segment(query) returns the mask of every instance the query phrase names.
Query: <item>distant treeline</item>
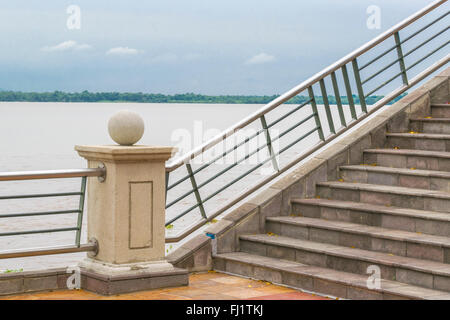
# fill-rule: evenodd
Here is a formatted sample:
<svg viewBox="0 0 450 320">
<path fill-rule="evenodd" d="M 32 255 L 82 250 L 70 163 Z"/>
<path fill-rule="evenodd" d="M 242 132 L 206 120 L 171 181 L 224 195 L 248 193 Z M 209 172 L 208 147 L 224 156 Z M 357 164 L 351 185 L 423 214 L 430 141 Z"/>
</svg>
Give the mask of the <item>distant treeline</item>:
<svg viewBox="0 0 450 320">
<path fill-rule="evenodd" d="M 123 102 L 146 103 L 210 103 L 233 104 L 265 104 L 279 97 L 279 95 L 266 96 L 228 95 L 213 96 L 190 93 L 169 95 L 145 93 L 95 92 L 84 91 L 79 93 L 71 93 L 58 91 L 50 92 L 31 92 L 9 91 L 0 91 L 0 101 L 31 102 Z M 293 104 L 302 104 L 310 99 L 306 96 L 296 96 L 287 102 Z M 383 98 L 383 96 L 371 96 L 366 99 L 366 103 L 370 105 Z M 334 96 L 328 96 L 329 104 L 336 104 L 336 100 Z M 323 97 L 317 96 L 315 101 L 319 104 L 323 104 Z M 348 98 L 342 95 L 341 100 L 343 104 L 348 104 Z M 359 97 L 353 94 L 353 99 L 356 104 L 359 104 Z M 392 103 L 398 100 L 406 94 L 404 94 L 390 103 Z"/>
</svg>

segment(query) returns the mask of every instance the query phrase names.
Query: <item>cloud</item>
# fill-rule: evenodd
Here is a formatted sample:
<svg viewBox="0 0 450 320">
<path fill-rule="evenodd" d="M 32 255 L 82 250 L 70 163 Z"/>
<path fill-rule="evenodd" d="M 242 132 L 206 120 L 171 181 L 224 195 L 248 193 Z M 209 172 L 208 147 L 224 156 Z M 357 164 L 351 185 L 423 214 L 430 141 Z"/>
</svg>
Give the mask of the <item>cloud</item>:
<svg viewBox="0 0 450 320">
<path fill-rule="evenodd" d="M 266 54 L 267 53 L 261 53 L 252 57 L 245 62 L 245 64 L 252 65 L 259 64 L 263 64 L 272 62 L 276 60 L 276 59 L 274 56 Z"/>
<path fill-rule="evenodd" d="M 72 40 L 68 40 L 54 46 L 46 46 L 41 49 L 42 51 L 49 52 L 67 51 L 72 50 L 84 50 L 89 49 L 92 47 L 90 45 L 86 44 L 78 44 L 76 41 Z"/>
<path fill-rule="evenodd" d="M 140 51 L 136 49 L 127 47 L 117 47 L 109 49 L 106 53 L 108 55 L 135 55 L 140 53 Z"/>
</svg>

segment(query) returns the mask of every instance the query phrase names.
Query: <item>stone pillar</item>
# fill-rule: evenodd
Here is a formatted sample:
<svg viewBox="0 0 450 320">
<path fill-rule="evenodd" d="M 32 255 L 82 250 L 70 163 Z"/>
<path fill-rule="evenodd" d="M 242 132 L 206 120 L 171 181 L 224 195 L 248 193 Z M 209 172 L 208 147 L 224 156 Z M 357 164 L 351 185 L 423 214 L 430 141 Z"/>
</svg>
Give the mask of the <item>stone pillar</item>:
<svg viewBox="0 0 450 320">
<path fill-rule="evenodd" d="M 165 162 L 175 150 L 171 147 L 138 146 L 76 146 L 75 150 L 88 161 L 88 168 L 106 167 L 106 179 L 102 181 L 95 177 L 89 178 L 87 198 L 88 216 L 88 239 L 95 238 L 98 243 L 98 252 L 95 256 L 91 253 L 80 265 L 82 272 L 82 287 L 104 294 L 112 294 L 157 288 L 162 286 L 187 285 L 187 272 L 173 267 L 165 259 Z"/>
</svg>

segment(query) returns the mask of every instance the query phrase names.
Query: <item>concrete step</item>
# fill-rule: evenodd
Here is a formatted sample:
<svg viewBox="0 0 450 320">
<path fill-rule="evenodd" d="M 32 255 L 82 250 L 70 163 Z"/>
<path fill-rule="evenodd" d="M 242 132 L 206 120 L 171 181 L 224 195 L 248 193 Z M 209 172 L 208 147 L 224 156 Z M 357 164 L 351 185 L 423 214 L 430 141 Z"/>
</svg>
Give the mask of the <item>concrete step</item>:
<svg viewBox="0 0 450 320">
<path fill-rule="evenodd" d="M 450 104 L 432 104 L 431 107 L 431 113 L 432 117 L 450 117 Z"/>
<path fill-rule="evenodd" d="M 368 266 L 377 266 L 380 271 L 380 278 L 392 281 L 397 281 L 435 290 L 450 292 L 450 265 L 436 262 L 391 255 L 385 253 L 369 251 L 361 249 L 339 246 L 331 244 L 321 243 L 281 236 L 272 236 L 264 234 L 240 236 L 240 247 L 242 252 L 256 254 L 272 258 L 298 262 L 304 264 L 362 275 L 368 274 Z"/>
<path fill-rule="evenodd" d="M 348 222 L 364 225 L 380 227 L 388 229 L 400 230 L 448 237 L 450 234 L 450 214 L 431 211 L 408 209 L 397 207 L 389 207 L 364 203 L 346 201 L 322 199 L 291 199 L 292 213 L 295 216 L 299 216 L 337 221 Z"/>
<path fill-rule="evenodd" d="M 351 165 L 349 166 L 343 166 L 339 168 L 340 177 L 347 182 L 353 182 L 386 185 L 408 187 L 432 190 L 436 190 L 450 192 L 450 172 L 440 171 L 403 168 L 395 168 L 378 166 L 362 165 Z"/>
<path fill-rule="evenodd" d="M 436 300 L 441 299 L 446 300 L 450 299 L 450 294 L 444 291 L 429 289 L 394 281 L 381 279 L 379 289 L 368 289 L 368 275 L 363 275 L 333 270 L 333 269 L 311 266 L 296 262 L 288 261 L 241 252 L 233 252 L 214 255 L 213 258 L 214 269 L 216 270 L 260 280 L 269 281 L 276 284 L 285 285 L 326 295 L 347 299 L 369 299 L 373 300 L 390 299 L 415 299 Z"/>
<path fill-rule="evenodd" d="M 266 218 L 266 231 L 278 235 L 287 237 L 337 245 L 342 246 L 387 253 L 406 257 L 436 261 L 442 263 L 450 263 L 450 237 L 438 236 L 424 234 L 413 232 L 389 229 L 346 222 L 304 217 L 282 216 L 278 217 L 270 217 Z"/>
<path fill-rule="evenodd" d="M 340 182 L 331 181 L 333 182 L 323 182 L 317 183 L 316 188 L 317 195 L 321 198 L 358 202 L 389 206 L 441 212 L 450 212 L 450 193 L 440 191 L 382 185 L 356 183 Z"/>
<path fill-rule="evenodd" d="M 450 172 L 450 152 L 404 149 L 366 149 L 363 156 L 365 164 L 375 164 L 379 166 L 402 168 L 410 168 L 431 170 L 444 171 Z"/>
<path fill-rule="evenodd" d="M 427 118 L 410 118 L 410 129 L 413 131 L 427 133 L 450 134 L 450 118 L 434 118 L 431 117 Z"/>
<path fill-rule="evenodd" d="M 416 133 L 412 131 L 409 133 L 386 133 L 387 141 L 387 147 L 405 149 L 416 149 L 420 150 L 441 151 L 450 151 L 450 134 L 424 133 Z"/>
</svg>

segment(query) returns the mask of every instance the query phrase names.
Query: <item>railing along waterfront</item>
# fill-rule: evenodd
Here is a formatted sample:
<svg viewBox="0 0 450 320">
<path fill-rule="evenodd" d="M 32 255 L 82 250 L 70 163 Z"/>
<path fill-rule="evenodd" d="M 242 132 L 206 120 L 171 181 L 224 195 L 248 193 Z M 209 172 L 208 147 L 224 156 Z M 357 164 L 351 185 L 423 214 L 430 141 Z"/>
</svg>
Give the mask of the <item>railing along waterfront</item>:
<svg viewBox="0 0 450 320">
<path fill-rule="evenodd" d="M 446 54 L 438 59 L 435 55 L 449 44 L 447 31 L 449 27 L 447 0 L 439 0 L 434 2 L 365 44 L 361 47 L 269 103 L 262 108 L 186 154 L 166 164 L 166 208 L 167 212 L 166 227 L 171 227 L 182 219 L 189 220 L 197 213 L 199 218 L 192 224 L 174 236 L 166 237 L 166 242 L 178 242 L 265 185 L 375 112 L 449 62 L 450 55 Z M 205 206 L 232 186 L 240 182 L 267 163 L 273 166 L 273 173 L 265 177 L 238 195 L 233 195 L 229 202 L 210 211 Z M 264 143 L 231 162 L 216 173 L 210 173 L 206 170 L 248 144 L 264 133 Z M 296 154 L 294 159 L 282 165 L 279 156 L 307 139 L 316 140 L 313 146 Z M 227 173 L 262 150 L 266 151 L 267 157 L 259 161 L 248 170 L 225 177 Z M 256 126 L 260 126 L 242 140 L 223 148 L 224 141 L 235 136 L 244 129 Z M 368 102 L 374 93 L 380 93 L 384 89 L 387 93 L 384 97 L 368 108 Z M 290 134 L 294 134 L 294 139 L 285 143 L 278 151 L 272 146 Z M 268 119 L 274 111 L 281 111 L 281 106 L 287 107 L 289 111 L 269 122 Z M 289 101 L 303 93 L 306 97 L 298 106 L 286 105 Z M 215 148 L 220 150 L 217 155 L 206 161 L 196 161 Z M 331 105 L 328 91 L 331 86 L 336 105 Z M 277 124 L 281 129 L 278 135 L 272 136 L 273 130 Z M 424 65 L 430 57 L 434 57 L 435 64 Z M 323 106 L 319 106 L 317 92 L 322 96 Z M 177 187 L 181 188 L 175 196 L 170 195 Z M 282 125 L 285 120 L 291 120 L 294 124 Z M 392 87 L 396 81 L 401 81 L 397 87 Z M 180 176 L 180 170 L 185 170 L 186 174 Z M 346 96 L 347 104 L 342 101 Z"/>
<path fill-rule="evenodd" d="M 0 200 L 28 199 L 35 198 L 66 197 L 75 196 L 79 196 L 79 203 L 78 208 L 54 211 L 43 211 L 16 213 L 4 213 L 0 214 L 0 221 L 6 218 L 14 218 L 38 216 L 53 216 L 69 214 L 77 214 L 76 225 L 72 227 L 6 232 L 0 232 L 0 237 L 17 236 L 35 234 L 42 234 L 62 232 L 75 232 L 74 246 L 60 246 L 32 249 L 24 251 L 20 250 L 10 251 L 0 251 L 0 259 L 21 257 L 56 254 L 92 251 L 98 250 L 96 244 L 92 242 L 85 244 L 81 244 L 81 237 L 85 198 L 87 177 L 99 177 L 99 179 L 104 179 L 106 173 L 104 168 L 97 168 L 95 169 L 81 169 L 59 170 L 37 171 L 28 171 L 0 173 L 0 182 L 5 181 L 12 181 L 29 180 L 44 179 L 81 178 L 81 186 L 79 191 L 70 192 L 26 194 L 4 196 L 0 196 Z"/>
</svg>

